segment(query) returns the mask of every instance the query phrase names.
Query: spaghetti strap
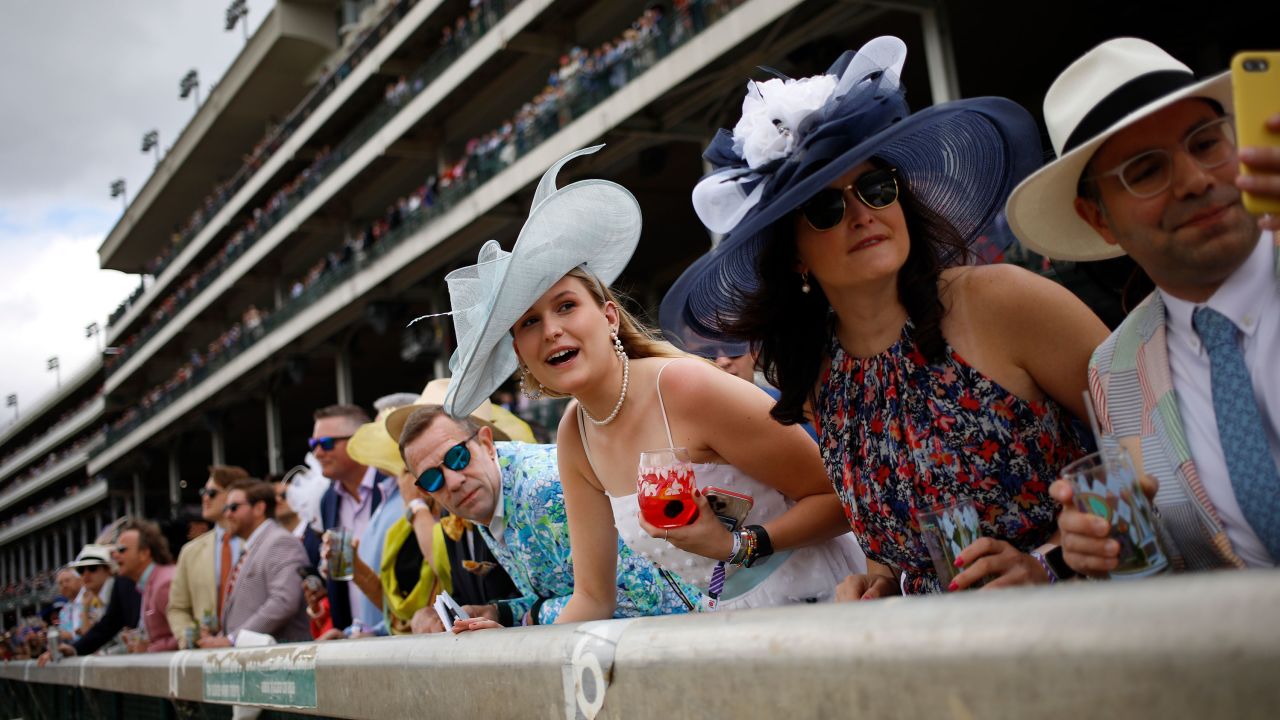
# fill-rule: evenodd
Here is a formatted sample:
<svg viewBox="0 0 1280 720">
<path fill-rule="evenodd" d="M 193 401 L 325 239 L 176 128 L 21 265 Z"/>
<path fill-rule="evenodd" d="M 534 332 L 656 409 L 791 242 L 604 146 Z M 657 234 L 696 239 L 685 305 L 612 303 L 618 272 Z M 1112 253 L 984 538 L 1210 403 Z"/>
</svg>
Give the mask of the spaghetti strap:
<svg viewBox="0 0 1280 720">
<path fill-rule="evenodd" d="M 604 482 L 591 457 L 587 439 L 582 406 L 579 402 L 575 413 L 577 421 L 584 454 L 592 471 L 596 476 L 602 487 Z"/>
<path fill-rule="evenodd" d="M 660 386 L 661 375 L 669 365 L 677 361 L 677 359 L 672 359 L 663 365 L 658 372 L 655 381 L 655 387 L 666 432 L 668 439 L 669 447 L 676 447 L 670 430 L 669 422 L 666 415 L 665 407 Z"/>
</svg>

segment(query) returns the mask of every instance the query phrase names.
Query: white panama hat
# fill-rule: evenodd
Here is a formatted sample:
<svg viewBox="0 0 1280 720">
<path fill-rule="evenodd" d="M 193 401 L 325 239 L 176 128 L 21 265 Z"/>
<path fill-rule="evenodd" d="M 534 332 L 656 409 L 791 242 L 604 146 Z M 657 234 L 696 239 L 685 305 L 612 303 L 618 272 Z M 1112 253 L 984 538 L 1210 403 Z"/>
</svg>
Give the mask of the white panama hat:
<svg viewBox="0 0 1280 720">
<path fill-rule="evenodd" d="M 1188 67 L 1151 42 L 1135 38 L 1115 38 L 1098 45 L 1065 69 L 1052 84 L 1044 100 L 1044 115 L 1050 139 L 1058 159 L 1044 166 L 1014 189 L 1007 203 L 1008 224 L 1025 247 L 1058 260 L 1089 261 L 1111 258 L 1125 254 L 1122 248 L 1108 243 L 1076 213 L 1074 206 L 1079 180 L 1097 149 L 1118 131 L 1174 103 L 1187 98 L 1208 98 L 1218 103 L 1227 114 L 1233 111 L 1229 72 L 1198 81 Z"/>
<path fill-rule="evenodd" d="M 511 252 L 502 251 L 497 241 L 490 240 L 481 247 L 476 264 L 453 271 L 446 276 L 453 322 L 458 345 L 449 362 L 452 378 L 442 407 L 454 418 L 470 416 L 519 367 L 509 330 L 540 296 L 576 267 L 583 266 L 607 286 L 616 280 L 629 261 L 639 241 L 642 222 L 639 204 L 631 193 L 619 184 L 601 179 L 582 180 L 557 189 L 554 181 L 559 170 L 572 158 L 597 152 L 603 144 L 572 152 L 552 165 L 539 181 L 529 215 Z"/>
</svg>

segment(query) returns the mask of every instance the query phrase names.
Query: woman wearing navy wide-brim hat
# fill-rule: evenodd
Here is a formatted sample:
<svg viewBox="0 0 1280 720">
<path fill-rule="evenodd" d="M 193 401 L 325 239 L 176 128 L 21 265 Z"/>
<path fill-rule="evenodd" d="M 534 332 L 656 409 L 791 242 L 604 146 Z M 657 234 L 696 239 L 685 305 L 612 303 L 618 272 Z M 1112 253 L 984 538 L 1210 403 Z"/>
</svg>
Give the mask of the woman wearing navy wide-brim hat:
<svg viewBox="0 0 1280 720">
<path fill-rule="evenodd" d="M 1056 508 L 1046 489 L 1061 467 L 1084 452 L 1085 439 L 1070 416 L 1082 417 L 1089 354 L 1107 335 L 1104 325 L 1070 292 L 1046 279 L 1010 265 L 965 265 L 974 242 L 993 230 L 1010 189 L 1042 161 L 1038 132 L 1028 112 L 1000 97 L 963 100 L 909 113 L 899 78 L 906 45 L 886 36 L 843 56 L 823 76 L 752 83 L 734 131 L 722 130 L 704 155 L 717 168 L 693 190 L 694 207 L 708 229 L 727 236 L 682 275 L 663 302 L 663 329 L 669 336 L 748 340 L 758 346 L 765 375 L 782 393 L 772 415 L 784 424 L 814 419 L 826 468 L 871 564 L 869 575 L 852 577 L 841 586 L 841 597 L 865 597 L 1010 585 L 1057 580 L 1051 556 Z M 940 582 L 921 536 L 918 512 L 971 499 L 979 513 L 982 537 L 960 552 L 955 582 Z"/>
</svg>

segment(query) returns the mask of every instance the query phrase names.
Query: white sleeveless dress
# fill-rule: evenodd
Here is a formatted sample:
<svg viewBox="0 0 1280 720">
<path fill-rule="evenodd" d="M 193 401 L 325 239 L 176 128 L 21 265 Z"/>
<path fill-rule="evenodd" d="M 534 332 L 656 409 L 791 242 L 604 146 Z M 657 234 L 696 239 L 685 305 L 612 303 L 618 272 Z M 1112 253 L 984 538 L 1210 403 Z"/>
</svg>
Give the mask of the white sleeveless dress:
<svg viewBox="0 0 1280 720">
<path fill-rule="evenodd" d="M 820 544 L 780 551 L 751 568 L 726 566 L 726 583 L 719 602 L 719 609 L 763 607 L 833 600 L 836 585 L 849 575 L 866 572 L 865 556 L 851 533 Z M 686 552 L 660 538 L 652 537 L 640 527 L 637 495 L 632 493 L 624 496 L 609 495 L 617 533 L 631 550 L 705 592 L 718 560 Z M 761 525 L 783 513 L 795 504 L 776 489 L 727 464 L 692 463 L 698 488 L 712 486 L 752 496 L 753 504 L 744 525 Z M 674 447 L 660 387 L 660 380 L 665 364 L 657 376 L 657 394 L 669 444 Z M 587 444 L 583 415 L 579 406 L 578 419 L 585 455 L 599 478 Z"/>
</svg>

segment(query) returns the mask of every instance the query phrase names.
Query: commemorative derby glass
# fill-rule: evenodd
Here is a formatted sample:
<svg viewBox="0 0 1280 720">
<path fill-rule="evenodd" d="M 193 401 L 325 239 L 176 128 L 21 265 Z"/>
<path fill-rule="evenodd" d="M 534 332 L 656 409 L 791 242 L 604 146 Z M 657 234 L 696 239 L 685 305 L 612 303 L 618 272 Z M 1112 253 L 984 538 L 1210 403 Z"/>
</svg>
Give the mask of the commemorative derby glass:
<svg viewBox="0 0 1280 720">
<path fill-rule="evenodd" d="M 343 528 L 333 528 L 328 531 L 331 550 L 331 554 L 329 558 L 329 572 L 332 579 L 338 581 L 351 581 L 354 577 L 354 550 L 352 544 L 353 535 L 349 529 Z"/>
<path fill-rule="evenodd" d="M 964 549 L 982 536 L 978 512 L 973 502 L 966 498 L 950 504 L 938 506 L 916 513 L 922 537 L 932 560 L 941 586 L 945 589 L 962 570 L 955 565 L 956 559 Z M 981 586 L 981 581 L 972 587 Z"/>
<path fill-rule="evenodd" d="M 1154 512 L 1145 494 L 1136 481 L 1137 477 L 1128 452 L 1122 448 L 1114 448 L 1087 455 L 1061 469 L 1061 476 L 1071 484 L 1075 509 L 1107 519 L 1111 526 L 1110 536 L 1120 544 L 1119 565 L 1110 573 L 1113 578 L 1134 578 L 1158 574 L 1168 569 L 1169 561 L 1158 534 Z"/>
<path fill-rule="evenodd" d="M 686 448 L 665 448 L 640 453 L 637 495 L 641 516 L 652 525 L 665 529 L 680 527 L 692 522 L 698 511 L 693 496 L 695 485 L 694 471 Z"/>
</svg>

